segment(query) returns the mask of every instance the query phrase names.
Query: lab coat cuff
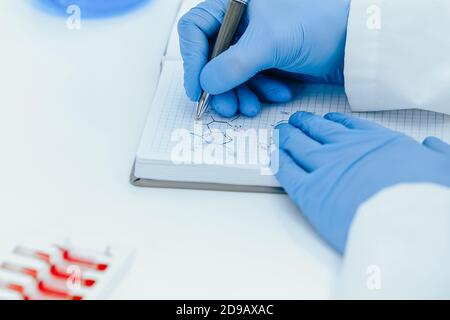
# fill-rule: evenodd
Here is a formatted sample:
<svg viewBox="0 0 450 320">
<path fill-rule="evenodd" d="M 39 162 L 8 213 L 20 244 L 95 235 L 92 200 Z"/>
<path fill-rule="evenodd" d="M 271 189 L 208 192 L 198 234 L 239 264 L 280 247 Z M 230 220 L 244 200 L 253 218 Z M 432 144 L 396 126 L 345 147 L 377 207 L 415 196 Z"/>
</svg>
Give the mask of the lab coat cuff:
<svg viewBox="0 0 450 320">
<path fill-rule="evenodd" d="M 375 111 L 383 102 L 378 100 L 380 96 L 377 85 L 379 61 L 379 56 L 381 39 L 381 33 L 379 29 L 379 22 L 377 20 L 377 13 L 378 7 L 375 5 L 373 0 L 356 0 L 351 2 L 348 24 L 345 54 L 345 66 L 344 70 L 345 84 L 345 88 L 349 103 L 353 111 Z M 372 13 L 371 18 L 368 14 Z"/>
<path fill-rule="evenodd" d="M 433 219 L 433 212 L 446 212 L 450 219 L 450 188 L 445 186 L 431 183 L 409 183 L 407 184 L 399 184 L 382 190 L 367 200 L 359 207 L 351 229 L 356 229 L 360 226 L 365 225 L 384 224 L 390 221 L 395 221 L 398 216 L 408 217 L 409 222 L 415 213 L 423 215 L 427 218 Z M 388 220 L 382 221 L 384 217 L 389 218 Z"/>
<path fill-rule="evenodd" d="M 448 251 L 450 220 L 450 188 L 433 184 L 402 184 L 385 189 L 368 200 L 360 207 L 351 227 L 348 240 L 341 273 L 338 281 L 337 294 L 339 298 L 378 299 L 435 299 L 450 298 L 450 289 L 448 285 L 450 278 L 450 256 Z"/>
</svg>

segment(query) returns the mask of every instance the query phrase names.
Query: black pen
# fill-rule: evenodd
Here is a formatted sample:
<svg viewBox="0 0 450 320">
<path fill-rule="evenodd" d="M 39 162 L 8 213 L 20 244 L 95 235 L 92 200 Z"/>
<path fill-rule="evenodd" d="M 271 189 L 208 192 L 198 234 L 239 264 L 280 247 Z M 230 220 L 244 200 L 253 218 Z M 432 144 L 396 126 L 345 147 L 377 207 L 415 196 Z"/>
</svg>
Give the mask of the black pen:
<svg viewBox="0 0 450 320">
<path fill-rule="evenodd" d="M 236 33 L 246 10 L 247 6 L 249 0 L 229 0 L 228 8 L 226 13 L 222 24 L 210 59 L 213 59 L 228 49 L 232 44 Z M 211 97 L 210 93 L 203 92 L 197 108 L 196 119 L 200 120 L 202 116 L 208 107 Z"/>
</svg>

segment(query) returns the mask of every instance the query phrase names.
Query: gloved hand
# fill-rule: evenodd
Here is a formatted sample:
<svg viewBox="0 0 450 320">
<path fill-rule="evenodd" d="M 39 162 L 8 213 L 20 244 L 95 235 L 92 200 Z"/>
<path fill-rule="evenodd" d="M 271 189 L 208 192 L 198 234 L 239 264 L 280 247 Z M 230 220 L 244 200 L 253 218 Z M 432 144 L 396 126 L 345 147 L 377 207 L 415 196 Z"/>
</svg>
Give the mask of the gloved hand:
<svg viewBox="0 0 450 320">
<path fill-rule="evenodd" d="M 406 135 L 390 130 L 371 122 L 338 113 L 331 113 L 322 118 L 306 112 L 298 112 L 290 118 L 289 123 L 278 126 L 279 131 L 280 166 L 276 175 L 281 184 L 306 217 L 322 236 L 335 248 L 340 252 L 344 252 L 350 225 L 359 206 L 382 189 L 401 183 L 427 182 L 450 186 L 450 146 L 436 138 L 430 137 L 421 144 Z"/>
<path fill-rule="evenodd" d="M 226 11 L 228 0 L 207 0 L 184 15 L 178 23 L 181 51 L 184 62 L 186 91 L 191 100 L 198 102 L 202 89 L 215 96 L 210 105 L 222 116 L 232 116 L 238 111 L 247 116 L 255 116 L 261 109 L 260 101 L 273 102 L 286 102 L 292 98 L 291 90 L 284 82 L 261 73 L 263 70 L 277 69 L 295 76 L 300 79 L 320 82 L 343 83 L 343 62 L 349 6 L 349 0 L 250 0 L 244 24 L 241 29 L 241 36 L 235 45 L 212 61 L 207 63 L 213 39 L 217 34 Z"/>
</svg>

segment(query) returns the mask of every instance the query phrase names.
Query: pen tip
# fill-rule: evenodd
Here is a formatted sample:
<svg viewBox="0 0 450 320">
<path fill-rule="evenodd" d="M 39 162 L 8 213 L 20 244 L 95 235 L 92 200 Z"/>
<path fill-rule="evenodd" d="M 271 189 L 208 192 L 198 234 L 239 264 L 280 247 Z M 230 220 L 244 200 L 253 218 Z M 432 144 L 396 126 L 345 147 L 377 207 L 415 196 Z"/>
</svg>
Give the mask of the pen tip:
<svg viewBox="0 0 450 320">
<path fill-rule="evenodd" d="M 201 120 L 204 110 L 205 106 L 205 101 L 203 100 L 201 100 L 198 105 L 197 109 L 196 118 L 197 121 Z"/>
<path fill-rule="evenodd" d="M 202 117 L 208 107 L 209 102 L 211 97 L 209 94 L 205 93 L 204 92 L 198 104 L 196 116 L 196 121 L 201 120 Z"/>
</svg>

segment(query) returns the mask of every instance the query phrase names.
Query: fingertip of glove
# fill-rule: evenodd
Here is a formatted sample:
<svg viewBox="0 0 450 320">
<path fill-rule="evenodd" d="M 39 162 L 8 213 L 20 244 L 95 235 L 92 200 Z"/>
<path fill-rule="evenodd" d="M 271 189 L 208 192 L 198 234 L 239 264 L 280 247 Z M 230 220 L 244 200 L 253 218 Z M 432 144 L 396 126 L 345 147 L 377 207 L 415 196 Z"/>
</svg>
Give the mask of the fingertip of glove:
<svg viewBox="0 0 450 320">
<path fill-rule="evenodd" d="M 275 127 L 276 130 L 281 130 L 285 128 L 290 126 L 290 124 L 286 122 L 283 122 L 278 124 Z"/>
<path fill-rule="evenodd" d="M 184 85 L 186 96 L 193 102 L 198 102 L 200 99 L 200 94 L 201 96 L 200 90 L 191 88 L 188 84 L 186 84 Z"/>
<path fill-rule="evenodd" d="M 281 103 L 290 101 L 293 97 L 293 93 L 291 89 L 289 87 L 285 86 L 284 87 L 280 87 L 276 93 L 277 102 Z"/>
<path fill-rule="evenodd" d="M 307 119 L 313 117 L 314 115 L 313 113 L 304 111 L 299 111 L 295 113 L 289 118 L 289 123 L 294 125 L 306 120 Z"/>
<path fill-rule="evenodd" d="M 237 107 L 236 103 L 232 101 L 227 101 L 230 99 L 224 99 L 224 97 L 214 97 L 210 104 L 211 108 L 221 116 L 225 117 L 226 118 L 230 118 L 234 116 L 237 112 Z"/>
<path fill-rule="evenodd" d="M 213 73 L 211 70 L 210 63 L 208 63 L 203 69 L 201 73 L 200 74 L 200 86 L 201 86 L 203 90 L 213 95 L 217 95 L 221 93 L 214 89 L 216 89 L 215 81 L 216 81 L 212 75 Z"/>
<path fill-rule="evenodd" d="M 252 92 L 246 87 L 243 90 L 242 87 L 236 91 L 237 93 L 239 104 L 239 109 L 240 111 L 244 116 L 252 118 L 258 115 L 261 111 L 261 104 L 256 95 Z"/>
<path fill-rule="evenodd" d="M 256 109 L 256 108 L 254 109 L 249 111 L 248 109 L 244 115 L 250 118 L 254 118 L 255 117 L 260 113 L 260 109 Z"/>
<path fill-rule="evenodd" d="M 213 109 L 221 116 L 227 118 L 229 118 L 233 117 L 236 113 L 236 111 L 231 108 L 224 107 L 218 106 L 220 107 L 213 106 Z"/>
<path fill-rule="evenodd" d="M 278 85 L 271 88 L 271 89 L 266 92 L 260 92 L 260 95 L 264 95 L 263 100 L 267 100 L 268 102 L 275 103 L 283 103 L 288 102 L 293 99 L 293 94 L 292 90 L 288 87 L 283 85 Z"/>
<path fill-rule="evenodd" d="M 330 112 L 326 114 L 325 113 L 324 118 L 328 120 L 332 120 L 337 118 L 341 118 L 345 115 L 344 114 L 337 112 Z"/>
</svg>

